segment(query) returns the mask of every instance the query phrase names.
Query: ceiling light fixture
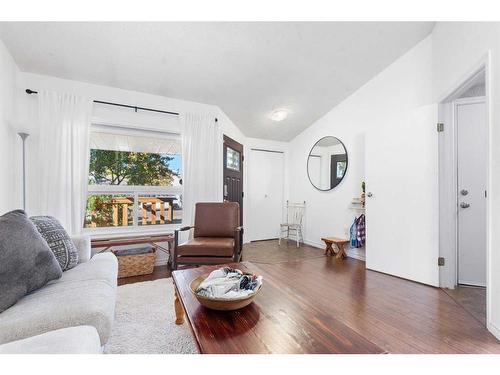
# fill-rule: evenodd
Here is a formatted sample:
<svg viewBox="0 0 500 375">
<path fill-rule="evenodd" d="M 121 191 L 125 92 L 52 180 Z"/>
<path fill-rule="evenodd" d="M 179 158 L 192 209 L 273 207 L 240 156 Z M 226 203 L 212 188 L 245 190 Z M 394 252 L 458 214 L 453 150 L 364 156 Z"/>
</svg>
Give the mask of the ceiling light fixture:
<svg viewBox="0 0 500 375">
<path fill-rule="evenodd" d="M 276 109 L 272 111 L 269 116 L 270 119 L 277 122 L 282 121 L 288 116 L 288 111 L 285 109 Z"/>
</svg>

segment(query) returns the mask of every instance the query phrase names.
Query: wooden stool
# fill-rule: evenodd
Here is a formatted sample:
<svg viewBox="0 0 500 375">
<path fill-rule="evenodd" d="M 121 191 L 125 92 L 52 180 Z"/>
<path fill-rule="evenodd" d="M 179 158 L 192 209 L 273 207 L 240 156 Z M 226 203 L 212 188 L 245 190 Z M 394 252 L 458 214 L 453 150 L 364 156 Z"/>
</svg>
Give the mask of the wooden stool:
<svg viewBox="0 0 500 375">
<path fill-rule="evenodd" d="M 327 237 L 325 238 L 321 238 L 321 239 L 325 244 L 326 246 L 324 254 L 327 255 L 332 255 L 336 254 L 336 258 L 341 259 L 342 259 L 347 256 L 345 250 L 346 250 L 346 246 L 349 244 L 349 240 L 333 237 Z M 332 246 L 334 243 L 338 250 L 339 251 L 335 252 Z"/>
</svg>

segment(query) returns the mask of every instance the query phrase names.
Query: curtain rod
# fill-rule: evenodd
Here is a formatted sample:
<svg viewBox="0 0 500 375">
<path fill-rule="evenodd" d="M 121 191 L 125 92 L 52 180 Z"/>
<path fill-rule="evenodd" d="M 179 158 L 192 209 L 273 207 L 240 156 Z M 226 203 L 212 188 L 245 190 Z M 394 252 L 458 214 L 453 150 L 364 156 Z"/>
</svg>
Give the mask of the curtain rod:
<svg viewBox="0 0 500 375">
<path fill-rule="evenodd" d="M 110 102 L 94 100 L 93 102 L 95 103 L 109 105 L 122 107 L 134 109 L 136 113 L 139 110 L 148 111 L 167 114 L 178 116 L 180 114 L 176 112 L 175 112 L 160 110 L 142 107 L 133 106 L 129 105 L 121 104 Z M 25 92 L 28 94 L 38 94 L 38 92 L 30 89 L 26 89 Z M 214 120 L 217 122 L 217 119 Z"/>
</svg>

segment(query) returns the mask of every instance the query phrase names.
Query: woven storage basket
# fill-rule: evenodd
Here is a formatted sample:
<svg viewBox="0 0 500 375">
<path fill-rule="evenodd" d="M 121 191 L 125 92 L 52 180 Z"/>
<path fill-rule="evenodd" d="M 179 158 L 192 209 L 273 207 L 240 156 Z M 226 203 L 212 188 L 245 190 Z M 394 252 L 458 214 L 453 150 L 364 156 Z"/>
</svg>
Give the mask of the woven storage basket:
<svg viewBox="0 0 500 375">
<path fill-rule="evenodd" d="M 144 275 L 153 273 L 155 261 L 156 261 L 156 249 L 153 247 L 153 251 L 149 253 L 141 254 L 125 255 L 117 256 L 118 262 L 118 278 L 121 278 L 135 276 Z"/>
</svg>

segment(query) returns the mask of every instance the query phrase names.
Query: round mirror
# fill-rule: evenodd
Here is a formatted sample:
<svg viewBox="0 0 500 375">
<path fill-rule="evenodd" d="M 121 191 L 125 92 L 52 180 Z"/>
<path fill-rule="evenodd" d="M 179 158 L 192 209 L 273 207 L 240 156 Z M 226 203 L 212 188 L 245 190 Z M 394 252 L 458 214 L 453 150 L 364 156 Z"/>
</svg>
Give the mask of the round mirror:
<svg viewBox="0 0 500 375">
<path fill-rule="evenodd" d="M 347 151 L 343 143 L 338 138 L 331 136 L 327 136 L 320 139 L 312 148 L 308 156 L 307 167 L 308 176 L 311 183 L 316 189 L 323 191 L 327 191 L 336 187 L 343 179 L 347 171 L 348 163 Z"/>
</svg>

